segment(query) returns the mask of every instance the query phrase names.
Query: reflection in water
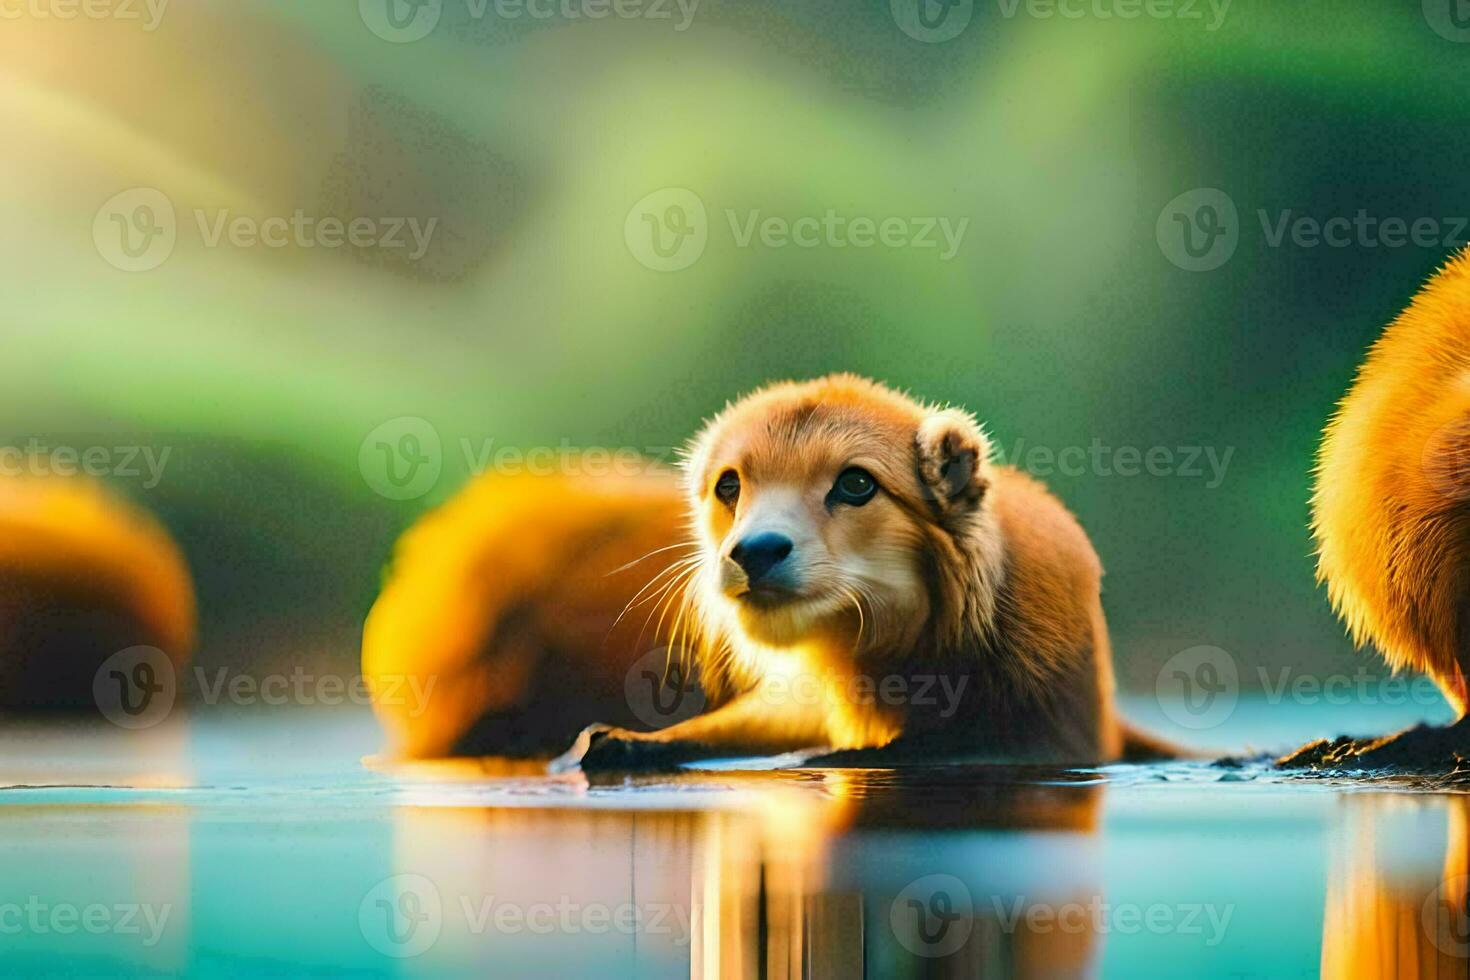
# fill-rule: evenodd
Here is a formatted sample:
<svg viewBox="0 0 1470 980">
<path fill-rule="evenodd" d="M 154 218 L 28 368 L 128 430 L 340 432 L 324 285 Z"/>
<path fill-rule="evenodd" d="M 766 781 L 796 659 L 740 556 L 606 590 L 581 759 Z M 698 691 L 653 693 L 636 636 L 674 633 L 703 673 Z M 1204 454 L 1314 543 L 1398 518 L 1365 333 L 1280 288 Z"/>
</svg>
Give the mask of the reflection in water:
<svg viewBox="0 0 1470 980">
<path fill-rule="evenodd" d="M 1470 797 L 1457 795 L 1347 794 L 1341 798 L 1341 817 L 1333 835 L 1323 942 L 1322 976 L 1330 978 L 1448 978 L 1470 976 L 1470 908 L 1467 904 L 1467 887 L 1470 883 Z"/>
<path fill-rule="evenodd" d="M 1206 766 L 1110 767 L 1097 775 L 994 768 L 742 772 L 548 779 L 537 764 L 478 761 L 364 769 L 356 764 L 373 733 L 333 717 L 283 726 L 274 715 L 253 720 L 198 717 L 126 735 L 11 725 L 0 754 L 0 818 L 6 843 L 0 850 L 0 975 L 45 975 L 61 955 L 85 975 L 562 976 L 1124 976 L 1128 977 L 1467 976 L 1470 935 L 1465 930 L 1466 800 L 1396 785 L 1388 792 Z"/>
<path fill-rule="evenodd" d="M 628 811 L 407 806 L 397 810 L 393 874 L 362 907 L 363 933 L 381 953 L 403 956 L 409 972 L 475 968 L 519 975 L 546 970 L 560 975 L 749 977 L 902 976 L 1076 976 L 1094 973 L 1099 944 L 1093 915 L 1102 891 L 1097 825 L 1102 786 L 1078 775 L 992 769 L 984 771 L 713 773 L 618 782 L 621 801 L 645 799 L 651 808 Z M 697 811 L 676 809 L 685 793 L 726 797 L 732 805 Z"/>
</svg>

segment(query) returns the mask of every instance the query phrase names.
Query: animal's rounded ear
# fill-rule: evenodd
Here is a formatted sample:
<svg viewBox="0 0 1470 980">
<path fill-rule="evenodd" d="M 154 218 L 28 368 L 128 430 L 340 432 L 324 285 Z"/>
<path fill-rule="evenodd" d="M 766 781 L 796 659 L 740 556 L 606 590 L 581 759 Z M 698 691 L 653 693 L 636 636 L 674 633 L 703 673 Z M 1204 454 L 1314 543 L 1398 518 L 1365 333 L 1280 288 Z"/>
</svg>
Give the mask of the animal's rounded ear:
<svg viewBox="0 0 1470 980">
<path fill-rule="evenodd" d="M 920 424 L 916 436 L 919 479 L 926 496 L 934 507 L 942 522 L 970 513 L 977 507 L 988 486 L 989 442 L 972 416 L 958 409 L 946 409 L 929 414 Z"/>
</svg>

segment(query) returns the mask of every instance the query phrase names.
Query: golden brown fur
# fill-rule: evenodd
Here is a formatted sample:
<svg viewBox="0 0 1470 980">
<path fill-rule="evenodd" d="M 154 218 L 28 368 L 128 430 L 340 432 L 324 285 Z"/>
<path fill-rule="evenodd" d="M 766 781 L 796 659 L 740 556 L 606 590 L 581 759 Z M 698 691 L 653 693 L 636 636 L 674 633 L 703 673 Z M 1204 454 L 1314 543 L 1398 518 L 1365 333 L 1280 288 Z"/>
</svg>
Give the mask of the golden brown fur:
<svg viewBox="0 0 1470 980">
<path fill-rule="evenodd" d="M 1112 668 L 1100 600 L 1100 564 L 1080 526 L 1059 502 L 1025 474 L 989 463 L 987 441 L 970 415 L 926 405 L 865 379 L 838 374 L 815 382 L 775 384 L 725 409 L 693 443 L 686 469 L 688 504 L 703 559 L 689 593 L 703 679 L 718 706 L 708 713 L 651 734 L 594 728 L 560 763 L 605 767 L 663 763 L 701 756 L 771 753 L 813 747 L 865 750 L 884 746 L 1000 760 L 1087 764 L 1115 760 L 1122 750 L 1123 733 L 1112 712 Z M 732 544 L 773 528 L 795 541 L 789 558 L 793 592 L 775 604 L 762 600 L 732 556 Z M 861 505 L 832 504 L 834 479 L 854 465 L 873 475 L 880 489 Z M 914 696 L 925 678 L 941 678 L 963 693 L 948 714 Z M 723 501 L 715 488 L 731 473 L 741 484 L 737 501 Z M 905 691 L 898 699 L 872 697 L 886 680 Z M 796 697 L 796 684 L 804 683 L 811 696 Z"/>
<path fill-rule="evenodd" d="M 1470 252 L 1463 252 L 1438 273 L 1377 341 L 1329 425 L 1320 450 L 1312 519 L 1319 553 L 1318 575 L 1327 585 L 1330 599 L 1358 642 L 1373 641 L 1393 665 L 1429 672 L 1461 716 L 1467 709 L 1466 669 L 1470 651 L 1470 615 L 1466 557 L 1470 542 Z"/>
<path fill-rule="evenodd" d="M 638 725 L 624 692 L 628 671 L 639 656 L 656 649 L 668 632 L 668 620 L 659 629 L 660 591 L 677 570 L 684 543 L 682 498 L 674 471 L 650 465 L 639 475 L 606 475 L 588 462 L 572 459 L 569 473 L 536 476 L 529 473 L 483 475 L 404 534 L 395 550 L 392 571 L 364 626 L 362 666 L 392 756 L 418 758 L 458 754 L 549 754 L 561 749 L 581 725 L 611 718 L 624 725 Z"/>
</svg>

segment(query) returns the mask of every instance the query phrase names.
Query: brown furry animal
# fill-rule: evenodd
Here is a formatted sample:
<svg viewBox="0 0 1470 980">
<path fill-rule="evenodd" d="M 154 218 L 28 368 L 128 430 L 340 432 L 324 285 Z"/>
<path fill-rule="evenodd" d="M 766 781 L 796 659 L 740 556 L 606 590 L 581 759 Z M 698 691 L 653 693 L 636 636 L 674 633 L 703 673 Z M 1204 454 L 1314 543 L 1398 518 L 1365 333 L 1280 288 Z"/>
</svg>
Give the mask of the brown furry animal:
<svg viewBox="0 0 1470 980">
<path fill-rule="evenodd" d="M 1392 665 L 1429 673 L 1462 719 L 1467 709 L 1466 669 L 1470 664 L 1470 418 L 1470 250 L 1449 261 L 1374 344 L 1353 385 L 1327 427 L 1319 455 L 1312 521 L 1319 552 L 1318 576 L 1357 643 L 1373 641 Z M 1387 745 L 1343 742 L 1331 754 L 1359 756 Z M 1417 737 L 1433 753 L 1445 751 L 1444 735 L 1427 729 Z M 1464 733 L 1450 737 L 1459 755 L 1470 749 L 1470 739 Z M 1401 755 L 1410 745 L 1400 742 L 1393 750 Z"/>
<path fill-rule="evenodd" d="M 686 466 L 687 504 L 701 556 L 686 596 L 685 618 L 714 710 L 651 734 L 594 725 L 554 767 L 615 768 L 669 764 L 700 757 L 779 753 L 815 747 L 978 758 L 996 761 L 1092 765 L 1130 756 L 1168 754 L 1161 744 L 1127 732 L 1115 717 L 1109 645 L 1100 599 L 1101 564 L 1072 514 L 1039 484 L 1017 470 L 990 464 L 987 440 L 971 415 L 922 404 L 876 383 L 848 374 L 771 386 L 727 407 L 694 442 Z"/>
</svg>

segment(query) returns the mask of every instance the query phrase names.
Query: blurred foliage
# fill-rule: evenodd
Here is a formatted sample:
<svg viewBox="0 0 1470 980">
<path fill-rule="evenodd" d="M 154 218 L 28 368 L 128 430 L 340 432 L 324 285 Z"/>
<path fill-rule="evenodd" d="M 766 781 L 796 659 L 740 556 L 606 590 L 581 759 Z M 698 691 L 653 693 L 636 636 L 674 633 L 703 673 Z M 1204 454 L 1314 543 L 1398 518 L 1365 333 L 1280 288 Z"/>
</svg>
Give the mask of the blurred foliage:
<svg viewBox="0 0 1470 980">
<path fill-rule="evenodd" d="M 1418 4 L 1235 1 L 1216 31 L 1197 20 L 1034 17 L 1006 2 L 981 2 L 958 38 L 926 44 L 898 30 L 888 3 L 701 1 L 685 31 L 674 19 L 474 16 L 481 5 L 449 0 L 429 37 L 392 44 L 368 30 L 364 4 L 176 0 L 151 32 L 127 21 L 24 17 L 0 31 L 3 331 L 9 362 L 0 436 L 82 446 L 138 443 L 175 449 L 158 486 L 115 480 L 176 530 L 200 580 L 204 658 L 348 664 L 394 534 L 466 478 L 463 446 L 674 446 L 727 399 L 770 379 L 851 369 L 978 412 L 1002 446 L 1206 446 L 1234 452 L 1223 480 L 1096 473 L 1048 478 L 1092 534 L 1108 568 L 1106 600 L 1124 685 L 1150 689 L 1156 666 L 1184 646 L 1215 644 L 1254 664 L 1350 670 L 1357 664 L 1313 580 L 1306 503 L 1316 434 L 1370 341 L 1449 251 L 1445 247 L 1272 247 L 1256 212 L 1447 219 L 1467 213 L 1469 102 L 1454 97 L 1470 50 L 1435 33 Z M 209 247 L 193 211 L 438 219 L 432 245 L 419 261 L 376 247 Z M 739 214 L 967 217 L 966 237 L 950 262 L 928 249 L 737 246 L 725 210 Z M 634 202 L 666 186 L 693 190 L 709 210 L 705 254 L 682 272 L 653 272 L 630 252 L 623 227 Z M 1240 246 L 1222 268 L 1197 274 L 1171 264 L 1154 237 L 1166 203 L 1199 186 L 1224 189 L 1240 209 Z M 163 191 L 178 211 L 178 243 L 159 268 L 129 274 L 109 264 L 92 236 L 100 206 L 139 185 Z M 380 423 L 402 416 L 427 418 L 443 440 L 443 474 L 428 494 L 404 502 L 379 496 L 359 469 L 359 447 Z"/>
</svg>

